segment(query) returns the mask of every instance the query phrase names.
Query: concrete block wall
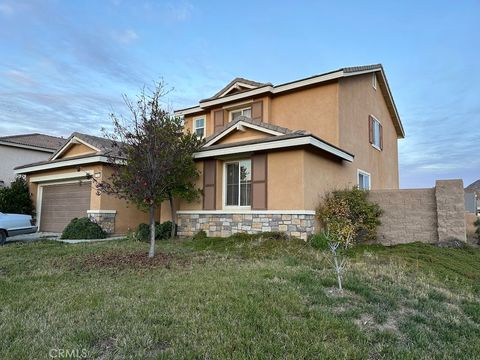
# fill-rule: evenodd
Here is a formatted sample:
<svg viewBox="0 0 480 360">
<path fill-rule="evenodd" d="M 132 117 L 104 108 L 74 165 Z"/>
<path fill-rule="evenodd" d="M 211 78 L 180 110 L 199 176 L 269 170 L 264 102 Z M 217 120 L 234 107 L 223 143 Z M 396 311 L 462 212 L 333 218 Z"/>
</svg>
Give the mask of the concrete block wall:
<svg viewBox="0 0 480 360">
<path fill-rule="evenodd" d="M 465 208 L 464 203 L 463 184 L 462 180 L 438 180 L 435 188 L 419 189 L 375 190 L 370 192 L 369 199 L 380 205 L 384 212 L 381 218 L 382 223 L 377 232 L 377 241 L 385 246 L 418 241 L 428 243 L 434 243 L 451 239 L 466 241 Z"/>
</svg>

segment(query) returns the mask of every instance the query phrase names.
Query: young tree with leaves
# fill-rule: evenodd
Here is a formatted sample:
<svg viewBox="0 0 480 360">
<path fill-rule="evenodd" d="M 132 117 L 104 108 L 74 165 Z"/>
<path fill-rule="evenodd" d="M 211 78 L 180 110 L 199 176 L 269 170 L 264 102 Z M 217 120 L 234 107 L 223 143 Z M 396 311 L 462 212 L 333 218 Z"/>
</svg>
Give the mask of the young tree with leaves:
<svg viewBox="0 0 480 360">
<path fill-rule="evenodd" d="M 136 102 L 132 102 L 128 97 L 124 96 L 124 100 L 130 112 L 130 119 L 126 120 L 114 114 L 111 115 L 114 127 L 113 131 L 104 136 L 112 141 L 112 149 L 108 155 L 113 171 L 111 175 L 96 185 L 98 191 L 110 194 L 134 203 L 141 209 L 149 210 L 150 219 L 150 247 L 148 256 L 152 258 L 155 254 L 155 211 L 163 201 L 169 200 L 173 204 L 173 196 L 191 199 L 199 191 L 194 188 L 194 182 L 199 176 L 194 163 L 193 154 L 201 145 L 200 140 L 193 134 L 184 131 L 183 120 L 174 116 L 162 107 L 161 100 L 166 93 L 163 83 L 157 83 L 154 90 L 148 93 L 144 88 L 138 96 Z M 175 211 L 172 205 L 172 211 L 173 235 L 175 230 Z"/>
</svg>

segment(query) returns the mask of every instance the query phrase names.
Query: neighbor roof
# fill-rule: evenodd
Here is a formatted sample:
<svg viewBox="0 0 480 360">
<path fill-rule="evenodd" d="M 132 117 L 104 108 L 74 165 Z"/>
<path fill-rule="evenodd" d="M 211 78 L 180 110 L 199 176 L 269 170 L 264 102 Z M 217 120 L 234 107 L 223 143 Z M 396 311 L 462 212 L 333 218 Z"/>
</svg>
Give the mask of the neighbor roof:
<svg viewBox="0 0 480 360">
<path fill-rule="evenodd" d="M 466 187 L 465 190 L 469 191 L 473 191 L 479 194 L 480 194 L 480 179 L 479 179 Z"/>
<path fill-rule="evenodd" d="M 24 134 L 9 136 L 0 137 L 0 144 L 10 146 L 25 148 L 36 150 L 44 152 L 48 152 L 52 153 L 65 144 L 67 140 L 63 138 L 59 137 L 36 133 L 32 133 L 28 134 Z"/>
<path fill-rule="evenodd" d="M 276 94 L 296 89 L 342 78 L 364 74 L 378 72 L 380 75 L 378 79 L 383 94 L 387 104 L 387 107 L 393 119 L 396 130 L 399 137 L 405 137 L 405 132 L 388 83 L 386 77 L 382 64 L 369 65 L 349 67 L 345 67 L 332 71 L 293 81 L 277 85 L 273 85 L 269 83 L 259 83 L 253 82 L 259 85 L 251 89 L 245 90 L 231 94 L 227 94 L 220 96 L 236 79 L 230 83 L 212 98 L 201 100 L 197 106 L 176 110 L 175 115 L 186 115 L 193 114 L 204 111 L 210 107 L 241 99 L 250 98 L 254 96 L 268 94 Z"/>
<path fill-rule="evenodd" d="M 72 143 L 79 142 L 83 143 L 88 146 L 93 148 L 96 152 L 96 155 L 109 155 L 114 156 L 118 154 L 118 147 L 115 146 L 115 141 L 108 139 L 78 132 L 73 132 L 70 136 L 66 141 L 64 145 L 60 148 L 52 155 L 51 160 L 56 160 Z"/>
</svg>

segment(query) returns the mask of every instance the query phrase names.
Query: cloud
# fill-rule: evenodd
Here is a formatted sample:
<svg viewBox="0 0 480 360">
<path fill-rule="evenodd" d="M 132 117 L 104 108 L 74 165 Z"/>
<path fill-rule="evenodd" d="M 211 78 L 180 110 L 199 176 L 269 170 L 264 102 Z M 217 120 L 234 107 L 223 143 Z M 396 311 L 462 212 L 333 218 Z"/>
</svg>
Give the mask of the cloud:
<svg viewBox="0 0 480 360">
<path fill-rule="evenodd" d="M 32 86 L 35 85 L 35 81 L 26 73 L 22 71 L 12 69 L 12 70 L 7 71 L 5 72 L 5 76 L 12 81 L 20 85 L 28 86 Z"/>
<path fill-rule="evenodd" d="M 117 32 L 113 34 L 113 38 L 118 42 L 122 44 L 128 44 L 138 39 L 139 38 L 138 34 L 134 31 L 130 29 L 128 29 L 122 32 Z"/>
</svg>

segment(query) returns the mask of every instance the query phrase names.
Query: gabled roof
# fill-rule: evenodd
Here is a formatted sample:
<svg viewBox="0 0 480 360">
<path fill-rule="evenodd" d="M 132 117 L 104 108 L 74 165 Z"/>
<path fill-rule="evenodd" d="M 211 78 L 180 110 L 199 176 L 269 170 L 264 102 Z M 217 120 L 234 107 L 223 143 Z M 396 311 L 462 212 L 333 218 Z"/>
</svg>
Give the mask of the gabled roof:
<svg viewBox="0 0 480 360">
<path fill-rule="evenodd" d="M 266 123 L 259 121 L 243 116 L 239 116 L 239 117 L 218 130 L 213 134 L 205 139 L 204 147 L 211 146 L 222 138 L 226 136 L 236 129 L 240 130 L 244 127 L 250 128 L 271 135 L 277 135 L 275 136 L 290 134 L 294 133 L 303 134 L 307 134 L 307 132 L 300 130 L 295 131 L 290 129 L 271 124 Z"/>
<path fill-rule="evenodd" d="M 300 146 L 311 146 L 326 152 L 340 159 L 348 161 L 353 161 L 354 155 L 329 143 L 306 131 L 300 130 L 293 130 L 278 126 L 253 120 L 242 116 L 231 122 L 206 139 L 206 141 L 201 150 L 194 155 L 195 158 L 205 158 L 210 157 L 244 153 L 255 151 L 263 151 Z M 246 127 L 272 135 L 261 139 L 257 139 L 225 144 L 214 144 L 219 140 L 233 131 L 242 127 Z"/>
<path fill-rule="evenodd" d="M 378 81 L 394 123 L 398 136 L 403 138 L 405 135 L 404 129 L 399 115 L 382 65 L 380 64 L 340 68 L 336 70 L 313 76 L 277 85 L 266 83 L 248 90 L 245 90 L 231 94 L 225 94 L 200 101 L 199 105 L 174 111 L 176 115 L 187 115 L 205 111 L 210 108 L 225 103 L 262 95 L 273 95 L 334 80 L 370 73 L 378 73 Z"/>
<path fill-rule="evenodd" d="M 0 144 L 8 146 L 26 148 L 39 151 L 52 153 L 63 145 L 64 145 L 67 140 L 63 138 L 59 137 L 36 133 L 32 133 L 30 134 L 24 134 L 9 136 L 0 137 Z"/>
<path fill-rule="evenodd" d="M 114 155 L 118 152 L 114 145 L 114 141 L 104 138 L 77 132 L 74 132 L 66 141 L 64 145 L 60 148 L 52 155 L 51 160 L 55 160 L 67 150 L 74 144 L 81 143 L 95 151 L 95 155 Z"/>
<path fill-rule="evenodd" d="M 465 190 L 470 191 L 476 192 L 476 193 L 480 194 L 480 179 L 474 182 L 466 187 Z"/>
<path fill-rule="evenodd" d="M 262 83 L 250 80 L 241 77 L 237 77 L 234 79 L 218 92 L 210 98 L 199 101 L 201 102 L 206 101 L 217 98 L 225 96 L 233 90 L 236 89 L 240 91 L 247 89 L 248 90 L 272 84 L 268 83 Z"/>
</svg>

